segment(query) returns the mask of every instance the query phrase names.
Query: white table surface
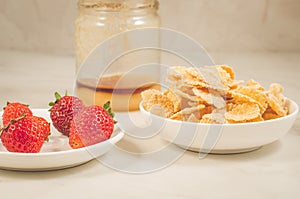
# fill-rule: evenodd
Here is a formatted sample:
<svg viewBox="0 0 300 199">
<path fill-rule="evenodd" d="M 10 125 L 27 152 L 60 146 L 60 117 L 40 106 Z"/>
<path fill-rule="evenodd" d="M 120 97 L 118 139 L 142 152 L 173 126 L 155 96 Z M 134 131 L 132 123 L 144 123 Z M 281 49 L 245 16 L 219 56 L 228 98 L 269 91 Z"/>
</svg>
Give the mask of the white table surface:
<svg viewBox="0 0 300 199">
<path fill-rule="evenodd" d="M 163 169 L 151 173 L 138 175 L 122 173 L 108 168 L 96 160 L 74 168 L 56 171 L 40 172 L 21 172 L 0 170 L 0 198 L 6 198 L 81 198 L 225 198 L 261 198 L 265 199 L 288 198 L 300 198 L 300 123 L 298 115 L 295 125 L 284 138 L 253 152 L 233 155 L 209 155 L 200 160 L 197 153 L 187 152 L 173 164 Z M 54 91 L 63 92 L 67 89 L 72 91 L 75 77 L 74 58 L 42 54 L 11 51 L 0 51 L 0 106 L 4 106 L 7 101 L 19 101 L 28 103 L 34 108 L 47 108 L 48 102 L 52 100 Z M 260 52 L 252 53 L 211 53 L 217 64 L 228 64 L 235 68 L 238 79 L 247 79 L 254 78 L 265 86 L 273 82 L 279 82 L 285 86 L 285 95 L 300 104 L 300 53 L 272 53 Z M 150 143 L 143 142 L 143 144 L 133 143 L 138 149 L 145 150 L 152 148 Z M 132 141 L 126 137 L 120 144 L 126 145 Z"/>
</svg>

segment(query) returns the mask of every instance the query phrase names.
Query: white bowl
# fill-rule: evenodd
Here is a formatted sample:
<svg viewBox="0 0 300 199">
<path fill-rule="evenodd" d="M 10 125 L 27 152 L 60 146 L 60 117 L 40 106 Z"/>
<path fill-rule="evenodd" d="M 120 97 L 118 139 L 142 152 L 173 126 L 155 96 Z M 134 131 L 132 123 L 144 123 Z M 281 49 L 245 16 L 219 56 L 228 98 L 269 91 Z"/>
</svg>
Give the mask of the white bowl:
<svg viewBox="0 0 300 199">
<path fill-rule="evenodd" d="M 208 124 L 196 123 L 173 120 L 155 115 L 145 110 L 142 105 L 143 102 L 140 103 L 140 111 L 149 119 L 148 124 L 152 126 L 155 129 L 159 129 L 159 135 L 164 139 L 179 146 L 189 150 L 206 153 L 237 153 L 251 151 L 263 146 L 271 143 L 283 137 L 290 129 L 295 121 L 297 114 L 299 110 L 298 106 L 294 101 L 287 99 L 287 105 L 290 113 L 286 116 L 281 118 L 260 122 L 233 124 Z"/>
</svg>

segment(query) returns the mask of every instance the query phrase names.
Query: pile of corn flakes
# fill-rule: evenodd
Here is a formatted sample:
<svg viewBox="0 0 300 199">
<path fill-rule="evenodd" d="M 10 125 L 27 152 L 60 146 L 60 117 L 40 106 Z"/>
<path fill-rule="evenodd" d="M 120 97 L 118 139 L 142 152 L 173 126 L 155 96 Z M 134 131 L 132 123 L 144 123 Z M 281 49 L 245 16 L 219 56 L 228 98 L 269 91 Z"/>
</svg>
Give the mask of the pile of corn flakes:
<svg viewBox="0 0 300 199">
<path fill-rule="evenodd" d="M 288 113 L 282 86 L 276 83 L 270 85 L 269 90 L 265 90 L 259 83 L 251 79 L 245 85 L 241 85 L 245 82 L 235 79 L 235 73 L 231 67 L 224 65 L 210 66 L 199 68 L 177 66 L 171 67 L 168 72 L 167 79 L 168 83 L 170 83 L 170 87 L 162 93 L 160 91 L 152 89 L 142 92 L 143 105 L 145 109 L 151 113 L 172 119 L 191 122 L 220 124 L 229 123 L 236 123 L 255 122 L 269 120 L 286 116 Z"/>
</svg>

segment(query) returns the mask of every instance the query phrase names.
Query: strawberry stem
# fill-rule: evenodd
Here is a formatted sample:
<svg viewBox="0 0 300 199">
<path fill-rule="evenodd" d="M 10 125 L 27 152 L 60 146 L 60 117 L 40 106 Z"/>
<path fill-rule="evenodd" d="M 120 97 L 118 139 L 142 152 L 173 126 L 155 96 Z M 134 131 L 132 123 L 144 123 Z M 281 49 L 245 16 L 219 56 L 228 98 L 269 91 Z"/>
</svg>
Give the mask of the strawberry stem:
<svg viewBox="0 0 300 199">
<path fill-rule="evenodd" d="M 26 114 L 24 113 L 22 114 L 17 118 L 9 120 L 11 121 L 6 125 L 4 126 L 0 129 L 0 134 L 1 132 L 0 137 L 1 137 L 3 130 L 7 129 L 7 127 L 8 129 L 10 125 L 26 117 Z"/>
</svg>

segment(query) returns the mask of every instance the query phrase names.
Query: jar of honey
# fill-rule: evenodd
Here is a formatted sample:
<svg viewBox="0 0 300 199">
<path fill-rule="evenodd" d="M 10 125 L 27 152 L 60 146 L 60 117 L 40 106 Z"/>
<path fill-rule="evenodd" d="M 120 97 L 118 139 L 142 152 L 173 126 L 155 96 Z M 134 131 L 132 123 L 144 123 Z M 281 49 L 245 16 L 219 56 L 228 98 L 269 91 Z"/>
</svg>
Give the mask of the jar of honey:
<svg viewBox="0 0 300 199">
<path fill-rule="evenodd" d="M 78 72 L 83 62 L 95 47 L 99 46 L 103 42 L 115 35 L 120 34 L 125 31 L 146 28 L 156 28 L 160 27 L 160 18 L 157 12 L 159 5 L 158 0 L 79 0 L 78 5 L 79 12 L 75 22 L 76 68 Z M 88 74 L 77 80 L 76 93 L 87 105 L 96 104 L 101 105 L 110 100 L 114 111 L 128 111 L 137 110 L 141 99 L 140 94 L 143 90 L 151 88 L 159 89 L 158 85 L 160 78 L 160 73 L 159 68 L 146 69 L 138 74 L 127 72 L 140 65 L 149 62 L 159 62 L 160 57 L 159 52 L 148 51 L 150 52 L 137 52 L 129 54 L 115 61 L 107 72 L 100 77 L 94 78 L 90 78 Z M 123 79 L 122 85 L 118 87 L 116 85 L 126 72 L 127 77 Z M 125 46 L 129 42 L 125 37 L 120 46 Z M 159 37 L 156 41 L 159 42 Z M 95 81 L 98 84 L 95 86 Z"/>
</svg>

